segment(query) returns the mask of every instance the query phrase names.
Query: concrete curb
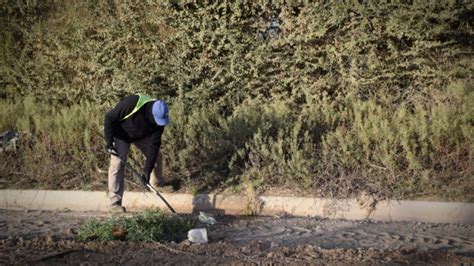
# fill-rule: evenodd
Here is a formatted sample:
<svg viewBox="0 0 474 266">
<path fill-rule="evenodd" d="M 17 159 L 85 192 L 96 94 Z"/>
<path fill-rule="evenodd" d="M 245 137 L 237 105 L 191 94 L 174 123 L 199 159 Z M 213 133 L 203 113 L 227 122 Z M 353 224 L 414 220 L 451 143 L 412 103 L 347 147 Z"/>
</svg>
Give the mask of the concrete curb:
<svg viewBox="0 0 474 266">
<path fill-rule="evenodd" d="M 381 221 L 410 221 L 444 223 L 453 223 L 474 224 L 474 203 L 412 201 L 386 201 L 378 203 L 375 210 L 371 212 L 361 207 L 355 199 L 340 200 L 316 198 L 292 197 L 263 196 L 249 201 L 247 197 L 238 195 L 200 194 L 195 196 L 188 194 L 160 193 L 178 213 L 194 213 L 201 211 L 224 214 L 246 214 L 252 212 L 264 215 L 280 215 L 285 214 L 297 216 L 313 216 L 342 219 L 359 220 L 368 218 Z M 20 208 L 50 210 L 61 209 L 67 209 L 77 211 L 106 211 L 109 202 L 105 192 L 70 191 L 30 190 L 0 190 L 0 208 Z M 166 205 L 154 194 L 142 192 L 125 192 L 123 205 L 130 211 L 136 211 L 151 207 L 157 207 L 167 210 Z"/>
</svg>

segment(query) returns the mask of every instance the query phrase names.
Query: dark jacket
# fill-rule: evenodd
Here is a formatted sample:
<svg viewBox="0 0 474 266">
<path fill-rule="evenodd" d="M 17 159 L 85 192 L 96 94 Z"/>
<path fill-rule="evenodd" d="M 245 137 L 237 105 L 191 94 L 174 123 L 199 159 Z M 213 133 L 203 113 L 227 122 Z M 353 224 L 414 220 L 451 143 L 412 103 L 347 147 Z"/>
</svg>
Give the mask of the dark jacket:
<svg viewBox="0 0 474 266">
<path fill-rule="evenodd" d="M 124 120 L 122 120 L 124 117 L 131 113 L 137 103 L 139 96 L 137 95 L 132 95 L 124 98 L 110 111 L 105 115 L 104 126 L 104 134 L 108 148 L 112 145 L 113 138 L 117 138 L 126 142 L 130 143 L 147 138 L 149 138 L 149 145 L 145 154 L 146 160 L 144 170 L 144 174 L 148 177 L 152 170 L 155 162 L 157 158 L 159 149 L 161 144 L 161 136 L 165 127 L 157 125 L 153 118 L 152 109 L 153 101 L 147 103 L 131 116 Z"/>
</svg>

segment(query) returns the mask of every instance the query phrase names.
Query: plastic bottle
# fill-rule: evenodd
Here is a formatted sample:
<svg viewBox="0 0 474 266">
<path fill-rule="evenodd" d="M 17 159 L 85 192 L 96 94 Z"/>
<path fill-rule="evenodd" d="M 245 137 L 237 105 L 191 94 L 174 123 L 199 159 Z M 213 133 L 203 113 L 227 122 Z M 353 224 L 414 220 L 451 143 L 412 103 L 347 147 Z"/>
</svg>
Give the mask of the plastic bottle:
<svg viewBox="0 0 474 266">
<path fill-rule="evenodd" d="M 208 243 L 207 230 L 206 228 L 200 228 L 198 229 L 192 229 L 188 231 L 188 240 L 194 243 Z"/>
</svg>

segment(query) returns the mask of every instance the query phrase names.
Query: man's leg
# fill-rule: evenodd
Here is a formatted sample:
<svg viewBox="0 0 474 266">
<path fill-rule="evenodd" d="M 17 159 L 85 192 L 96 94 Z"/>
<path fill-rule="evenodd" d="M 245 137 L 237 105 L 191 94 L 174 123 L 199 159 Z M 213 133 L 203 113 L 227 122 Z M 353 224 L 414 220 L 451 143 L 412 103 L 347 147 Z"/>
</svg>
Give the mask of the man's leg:
<svg viewBox="0 0 474 266">
<path fill-rule="evenodd" d="M 161 150 L 160 152 L 159 150 L 157 159 L 154 165 L 154 167 L 150 176 L 150 180 L 149 182 L 152 187 L 156 188 L 164 185 L 164 180 L 162 171 L 162 157 Z M 135 142 L 134 143 L 140 151 L 144 154 L 145 154 L 148 144 L 149 139 L 146 139 Z"/>
<path fill-rule="evenodd" d="M 110 165 L 108 173 L 108 192 L 111 203 L 111 205 L 115 205 L 122 206 L 122 201 L 124 189 L 124 172 L 125 164 L 121 160 L 121 159 L 114 155 L 111 155 Z M 123 141 L 119 139 L 114 138 L 115 148 L 118 153 L 122 158 L 126 159 L 129 151 L 130 144 Z"/>
</svg>

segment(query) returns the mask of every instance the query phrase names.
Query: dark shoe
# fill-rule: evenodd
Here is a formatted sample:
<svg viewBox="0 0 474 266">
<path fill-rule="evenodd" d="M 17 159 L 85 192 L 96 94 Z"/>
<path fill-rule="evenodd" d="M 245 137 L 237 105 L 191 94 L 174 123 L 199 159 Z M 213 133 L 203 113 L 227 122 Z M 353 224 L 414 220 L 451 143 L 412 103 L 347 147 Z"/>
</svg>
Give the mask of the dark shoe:
<svg viewBox="0 0 474 266">
<path fill-rule="evenodd" d="M 109 212 L 114 213 L 125 213 L 126 211 L 125 207 L 124 207 L 120 205 L 110 205 L 109 208 Z"/>
</svg>

